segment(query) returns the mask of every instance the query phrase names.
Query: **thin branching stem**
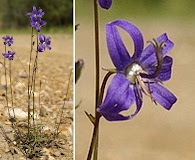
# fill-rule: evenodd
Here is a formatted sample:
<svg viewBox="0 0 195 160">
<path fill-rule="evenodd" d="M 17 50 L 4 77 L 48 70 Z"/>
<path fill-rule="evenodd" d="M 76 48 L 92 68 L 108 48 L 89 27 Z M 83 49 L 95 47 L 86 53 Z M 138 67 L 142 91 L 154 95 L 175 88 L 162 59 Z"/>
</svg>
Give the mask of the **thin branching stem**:
<svg viewBox="0 0 195 160">
<path fill-rule="evenodd" d="M 99 47 L 99 29 L 98 14 L 98 7 L 97 0 L 94 0 L 94 25 L 95 29 L 94 27 L 95 31 L 95 57 L 96 73 L 95 71 L 96 75 L 96 83 L 95 98 L 96 96 L 95 101 L 96 110 L 99 106 L 98 105 L 99 89 L 100 79 L 99 81 L 100 77 L 100 62 Z"/>
<path fill-rule="evenodd" d="M 26 89 L 27 89 L 25 85 L 24 85 L 25 84 L 21 82 L 17 77 L 17 76 L 12 73 L 11 74 L 12 78 L 16 79 L 18 82 L 22 84 L 25 90 Z M 0 63 L 4 68 L 5 66 L 5 69 L 9 71 L 9 70 L 1 61 Z M 4 74 L 5 74 L 5 73 L 4 72 Z"/>
<path fill-rule="evenodd" d="M 10 89 L 11 97 L 12 111 L 15 119 L 15 115 L 14 108 L 13 105 L 14 107 L 13 96 L 12 83 L 11 69 L 12 71 L 11 61 L 9 61 L 9 71 L 10 85 Z"/>
<path fill-rule="evenodd" d="M 59 131 L 59 129 L 63 115 L 64 109 L 65 111 L 65 106 L 67 99 L 70 88 L 72 73 L 72 68 L 69 75 L 69 77 L 68 84 L 65 95 L 64 102 L 62 106 L 60 114 L 59 122 L 58 125 L 56 120 L 56 124 L 57 124 L 56 130 L 54 135 L 54 139 L 56 139 L 58 135 Z"/>
<path fill-rule="evenodd" d="M 34 37 L 33 33 L 33 29 L 32 27 L 31 40 L 31 47 L 29 61 L 29 68 L 27 69 L 29 69 L 28 73 L 29 71 L 28 76 L 28 137 L 30 133 L 30 112 L 31 98 L 31 88 L 30 90 L 31 86 L 30 88 L 31 84 L 31 78 L 30 80 L 31 74 L 31 64 L 32 58 L 33 44 L 33 37 Z"/>
<path fill-rule="evenodd" d="M 94 146 L 96 148 L 96 155 L 94 155 L 95 158 L 99 158 L 97 156 L 97 148 L 96 147 L 98 146 L 94 144 L 97 144 L 98 142 L 97 143 L 98 138 L 98 134 L 97 136 L 99 128 L 99 123 L 101 115 L 97 112 L 95 119 L 94 127 L 93 134 L 90 145 L 89 152 L 88 153 L 87 160 L 91 160 L 93 152 L 94 152 Z"/>
<path fill-rule="evenodd" d="M 4 56 L 4 64 L 5 68 L 4 66 L 5 72 L 5 88 L 6 94 L 5 94 L 7 109 L 8 107 L 8 114 L 10 118 L 10 110 L 8 102 L 8 88 L 7 83 L 8 85 L 7 78 L 7 74 L 6 63 L 6 59 Z M 7 50 L 6 46 L 5 44 L 5 55 Z"/>
<path fill-rule="evenodd" d="M 97 113 L 95 118 L 94 129 L 92 138 L 88 154 L 87 160 L 91 160 L 93 152 L 94 150 L 94 157 L 92 158 L 96 159 L 98 158 L 97 156 L 98 152 L 98 149 L 96 143 L 98 143 L 98 137 L 97 133 L 98 135 L 99 126 L 99 122 L 101 115 L 100 116 L 99 112 L 96 111 Z M 98 106 L 100 106 L 102 102 L 103 98 L 106 85 L 109 78 L 113 73 L 114 72 L 108 72 L 105 76 L 102 83 L 100 91 L 100 95 L 98 101 Z"/>
<path fill-rule="evenodd" d="M 95 80 L 96 80 L 95 84 L 95 124 L 91 143 L 87 158 L 87 160 L 91 160 L 94 149 L 94 141 L 95 143 L 95 147 L 94 158 L 92 159 L 97 160 L 98 158 L 98 142 L 99 124 L 99 118 L 101 117 L 99 113 L 98 114 L 97 109 L 99 106 L 98 102 L 99 96 L 99 92 L 100 72 L 100 63 L 99 46 L 99 30 L 98 7 L 97 0 L 95 0 L 93 1 L 94 7 L 94 21 L 95 39 L 95 70 L 96 68 L 95 77 L 96 77 Z"/>
<path fill-rule="evenodd" d="M 38 44 L 39 46 L 38 42 L 38 32 L 36 32 L 37 34 L 36 36 L 37 40 L 36 38 L 37 43 L 36 52 L 36 56 L 34 62 L 33 70 L 32 79 L 32 89 L 33 93 L 32 91 L 33 97 L 33 110 L 32 108 L 33 112 L 32 118 L 33 120 L 33 127 L 35 130 L 35 97 L 34 93 L 35 93 L 36 80 L 36 76 L 38 63 L 38 52 L 39 54 L 38 49 Z"/>
<path fill-rule="evenodd" d="M 100 94 L 98 104 L 101 105 L 102 103 L 103 98 L 106 84 L 109 78 L 113 73 L 114 75 L 114 72 L 110 72 L 110 70 L 105 76 L 102 83 L 100 90 Z"/>
<path fill-rule="evenodd" d="M 22 66 L 24 71 L 25 71 L 25 72 L 28 77 L 28 74 L 22 62 L 18 56 L 17 55 L 16 53 L 15 56 L 19 61 Z M 14 52 L 14 51 L 10 45 L 10 49 Z"/>
</svg>

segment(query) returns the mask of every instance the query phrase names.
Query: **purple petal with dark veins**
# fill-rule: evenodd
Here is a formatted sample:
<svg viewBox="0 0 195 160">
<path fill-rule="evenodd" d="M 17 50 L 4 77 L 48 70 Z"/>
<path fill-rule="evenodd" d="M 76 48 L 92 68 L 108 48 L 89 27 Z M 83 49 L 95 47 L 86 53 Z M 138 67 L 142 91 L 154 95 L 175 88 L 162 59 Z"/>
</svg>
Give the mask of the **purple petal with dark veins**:
<svg viewBox="0 0 195 160">
<path fill-rule="evenodd" d="M 44 43 L 46 39 L 46 38 L 44 34 L 39 34 L 39 41 L 42 43 Z"/>
<path fill-rule="evenodd" d="M 109 87 L 108 88 L 106 96 L 104 101 L 102 105 L 96 110 L 108 120 L 111 121 L 126 120 L 130 118 L 130 116 L 124 116 L 121 114 L 120 113 L 121 111 L 128 110 L 134 102 L 135 101 L 135 97 L 132 86 L 129 83 L 129 82 L 123 74 L 116 74 L 112 80 Z"/>
<path fill-rule="evenodd" d="M 44 52 L 45 50 L 45 45 L 43 44 L 39 44 L 38 49 L 39 52 Z"/>
<path fill-rule="evenodd" d="M 142 106 L 142 102 L 143 102 L 141 97 L 142 95 L 141 90 L 134 85 L 133 88 L 134 86 L 133 90 L 135 95 L 136 105 L 136 109 L 135 114 L 134 112 L 131 116 L 130 114 L 129 120 L 130 119 L 136 116 L 140 110 Z"/>
<path fill-rule="evenodd" d="M 133 59 L 137 59 L 140 56 L 143 49 L 143 38 L 141 33 L 137 27 L 130 22 L 125 20 L 120 19 L 107 24 L 106 29 L 106 31 L 107 45 L 110 56 L 115 66 L 118 70 L 124 70 L 127 65 L 131 62 L 131 59 L 129 53 L 126 48 L 117 29 L 117 26 L 121 28 L 127 32 L 130 36 L 132 39 L 134 43 L 134 52 Z"/>
<path fill-rule="evenodd" d="M 150 83 L 149 87 L 150 87 L 151 94 L 154 100 L 159 104 L 165 108 L 165 109 L 170 110 L 172 106 L 177 100 L 177 98 L 168 90 L 161 85 L 157 83 Z"/>
</svg>

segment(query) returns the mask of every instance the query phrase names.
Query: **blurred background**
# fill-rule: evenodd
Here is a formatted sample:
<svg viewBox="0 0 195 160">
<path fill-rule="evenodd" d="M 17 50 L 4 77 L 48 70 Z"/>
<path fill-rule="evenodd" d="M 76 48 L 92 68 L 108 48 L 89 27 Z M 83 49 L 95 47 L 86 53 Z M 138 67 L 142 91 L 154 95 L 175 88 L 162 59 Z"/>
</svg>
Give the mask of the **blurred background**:
<svg viewBox="0 0 195 160">
<path fill-rule="evenodd" d="M 26 16 L 26 12 L 27 13 L 32 11 L 32 6 L 36 6 L 38 8 L 36 9 L 41 8 L 45 13 L 44 17 L 43 15 L 43 20 L 48 22 L 46 23 L 48 24 L 44 27 L 43 27 L 45 31 L 57 32 L 60 30 L 65 31 L 65 27 L 67 32 L 67 30 L 72 32 L 73 14 L 73 5 L 72 0 L 46 0 L 42 1 L 38 0 L 0 0 L 0 32 L 2 32 L 8 30 L 20 30 L 24 31 L 29 25 L 29 16 Z"/>
<path fill-rule="evenodd" d="M 109 11 L 99 8 L 100 28 L 100 46 L 101 68 L 113 68 L 113 65 L 108 54 L 105 38 L 105 25 L 110 21 L 118 19 L 127 19 L 136 25 L 141 31 L 144 38 L 145 46 L 147 46 L 147 41 L 157 37 L 166 32 L 175 45 L 169 54 L 173 59 L 172 77 L 169 81 L 164 83 L 164 86 L 174 93 L 179 99 L 169 112 L 159 105 L 154 105 L 148 97 L 144 95 L 144 104 L 139 114 L 133 119 L 129 121 L 119 122 L 109 122 L 102 118 L 100 122 L 100 141 L 99 160 L 119 160 L 123 159 L 148 160 L 191 160 L 195 159 L 195 103 L 194 95 L 195 85 L 195 75 L 193 74 L 195 69 L 195 56 L 194 52 L 195 36 L 195 1 L 189 0 L 141 0 L 137 1 L 129 0 L 113 0 L 112 6 Z M 80 58 L 84 60 L 85 64 L 82 74 L 76 85 L 76 104 L 82 103 L 76 110 L 76 159 L 86 159 L 87 154 L 92 132 L 92 125 L 84 113 L 84 111 L 94 114 L 94 102 L 95 98 L 94 81 L 94 40 L 93 17 L 93 0 L 76 0 L 76 24 L 80 24 L 79 28 L 76 32 L 76 60 Z M 133 44 L 131 39 L 126 33 L 121 32 L 124 41 L 131 55 L 133 54 Z M 106 72 L 101 70 L 101 81 Z M 128 112 L 133 112 L 132 110 L 135 106 Z"/>
</svg>

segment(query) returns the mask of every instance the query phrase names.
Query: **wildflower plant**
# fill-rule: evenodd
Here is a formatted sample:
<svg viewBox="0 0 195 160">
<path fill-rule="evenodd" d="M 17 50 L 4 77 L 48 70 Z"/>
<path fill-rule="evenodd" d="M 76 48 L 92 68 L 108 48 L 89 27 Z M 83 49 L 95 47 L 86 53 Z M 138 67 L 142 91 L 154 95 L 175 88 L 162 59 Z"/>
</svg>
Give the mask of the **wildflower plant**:
<svg viewBox="0 0 195 160">
<path fill-rule="evenodd" d="M 28 68 L 28 72 L 23 65 L 26 74 L 27 80 L 27 86 L 23 85 L 27 91 L 27 100 L 25 101 L 27 109 L 28 119 L 25 123 L 28 126 L 24 129 L 22 129 L 17 126 L 18 121 L 16 117 L 15 118 L 14 106 L 16 106 L 16 102 L 14 102 L 13 93 L 12 82 L 12 78 L 13 74 L 11 73 L 12 69 L 11 68 L 11 64 L 14 60 L 15 56 L 17 57 L 17 53 L 13 50 L 12 46 L 14 43 L 14 39 L 11 35 L 7 35 L 2 38 L 5 49 L 1 56 L 4 58 L 4 63 L 2 63 L 5 69 L 5 82 L 6 82 L 5 86 L 6 94 L 5 92 L 6 105 L 5 105 L 8 109 L 9 119 L 12 124 L 12 128 L 14 129 L 15 135 L 13 136 L 18 137 L 11 142 L 24 154 L 26 158 L 35 159 L 39 158 L 43 155 L 42 148 L 45 147 L 51 147 L 53 144 L 58 146 L 56 139 L 57 139 L 60 132 L 60 126 L 64 111 L 65 103 L 67 99 L 70 88 L 70 84 L 71 80 L 72 70 L 70 71 L 68 84 L 65 97 L 64 99 L 64 103 L 60 109 L 58 115 L 60 116 L 55 118 L 55 125 L 53 126 L 54 130 L 49 135 L 49 136 L 44 133 L 43 129 L 43 125 L 37 119 L 37 113 L 40 109 L 40 98 L 41 80 L 39 84 L 37 81 L 38 59 L 39 55 L 44 53 L 46 49 L 50 50 L 52 49 L 51 44 L 51 37 L 41 34 L 41 27 L 47 24 L 42 19 L 43 15 L 45 14 L 42 9 L 38 9 L 33 5 L 33 11 L 26 14 L 30 19 L 30 28 L 32 29 L 31 36 L 30 52 L 29 57 Z M 4 134 L 5 139 L 10 142 L 11 141 L 1 127 Z M 38 104 L 35 97 L 35 93 L 39 93 L 39 97 Z M 8 84 L 11 91 L 9 91 L 10 95 L 8 93 Z M 9 67 L 7 67 L 7 60 L 9 63 Z M 7 83 L 9 79 L 10 83 Z M 11 100 L 11 105 L 9 104 Z"/>
<path fill-rule="evenodd" d="M 87 157 L 87 160 L 98 160 L 98 147 L 100 119 L 102 117 L 109 121 L 120 121 L 129 120 L 135 117 L 140 111 L 143 105 L 143 96 L 146 96 L 151 99 L 154 104 L 158 104 L 167 110 L 170 110 L 177 99 L 175 95 L 163 86 L 163 82 L 170 80 L 171 78 L 173 59 L 168 55 L 175 44 L 168 37 L 167 33 L 162 34 L 150 41 L 148 41 L 148 45 L 144 48 L 144 40 L 141 32 L 138 27 L 128 20 L 120 19 L 112 21 L 106 24 L 106 39 L 108 52 L 115 68 L 111 69 L 103 69 L 108 72 L 104 77 L 100 87 L 100 68 L 99 37 L 99 28 L 98 5 L 104 9 L 110 9 L 113 0 L 94 0 L 94 9 L 95 51 L 95 65 L 96 69 L 95 76 L 96 83 L 95 90 L 95 116 L 85 111 L 87 116 L 93 125 L 93 131 L 90 145 Z M 122 39 L 121 35 L 118 28 L 124 30 L 130 37 L 133 41 L 134 47 L 134 53 L 130 54 Z M 135 102 L 136 109 L 134 113 L 127 115 L 123 115 L 123 111 L 125 111 L 132 107 Z M 107 92 L 105 88 L 111 75 L 115 74 L 108 86 Z"/>
</svg>

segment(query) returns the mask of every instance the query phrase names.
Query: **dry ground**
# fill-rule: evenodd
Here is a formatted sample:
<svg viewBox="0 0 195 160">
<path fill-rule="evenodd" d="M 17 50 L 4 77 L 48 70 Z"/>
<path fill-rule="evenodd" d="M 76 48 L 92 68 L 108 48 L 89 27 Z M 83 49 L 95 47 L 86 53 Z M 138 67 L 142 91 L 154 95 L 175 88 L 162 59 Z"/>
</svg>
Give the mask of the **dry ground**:
<svg viewBox="0 0 195 160">
<path fill-rule="evenodd" d="M 144 35 L 145 41 L 150 40 L 165 32 L 169 35 L 170 39 L 175 43 L 174 49 L 171 51 L 170 55 L 174 60 L 172 75 L 171 80 L 165 83 L 165 86 L 171 90 L 177 96 L 178 100 L 171 110 L 167 111 L 159 105 L 155 106 L 145 95 L 143 107 L 138 115 L 133 120 L 122 122 L 109 122 L 102 118 L 100 124 L 100 147 L 99 154 L 100 160 L 119 160 L 123 159 L 128 160 L 132 159 L 137 160 L 191 160 L 195 159 L 195 100 L 194 96 L 195 84 L 195 77 L 194 73 L 195 67 L 195 56 L 194 52 L 195 36 L 194 24 L 188 23 L 183 24 L 179 23 L 169 22 L 167 23 L 147 22 L 138 21 L 136 24 L 140 29 Z M 93 37 L 92 24 L 80 23 L 80 27 L 76 34 L 76 59 L 81 58 L 85 60 L 85 66 L 83 73 L 76 86 L 76 104 L 82 101 L 81 105 L 76 111 L 76 160 L 85 160 L 87 153 L 92 132 L 92 125 L 84 113 L 85 109 L 89 113 L 94 113 L 94 66 Z M 104 27 L 102 24 L 101 29 L 101 66 L 104 68 L 112 68 L 113 66 L 107 52 L 105 40 Z M 133 51 L 132 45 L 132 41 L 125 36 L 127 40 L 130 51 Z M 106 72 L 102 71 L 102 78 L 105 73 Z"/>
<path fill-rule="evenodd" d="M 51 127 L 54 123 L 55 118 L 57 115 L 57 113 L 62 106 L 64 100 L 67 87 L 68 86 L 69 76 L 72 71 L 72 67 L 73 57 L 72 53 L 73 51 L 73 39 L 72 35 L 61 35 L 56 34 L 50 35 L 46 35 L 51 37 L 51 44 L 52 50 L 41 53 L 39 53 L 37 75 L 37 83 L 38 85 L 41 79 L 42 84 L 41 90 L 41 105 L 44 109 L 42 115 L 38 117 L 41 118 L 45 127 Z M 27 107 L 26 103 L 27 97 L 26 90 L 21 83 L 23 83 L 27 88 L 27 78 L 24 69 L 25 68 L 27 71 L 28 67 L 30 47 L 30 35 L 24 34 L 14 34 L 14 44 L 11 46 L 16 53 L 15 59 L 12 62 L 13 85 L 14 93 L 14 103 L 16 103 L 15 107 L 20 107 L 23 111 L 27 112 Z M 57 151 L 52 150 L 52 148 L 49 149 L 49 154 L 57 159 L 69 160 L 73 158 L 73 137 L 72 133 L 73 107 L 73 94 L 72 79 L 71 77 L 70 85 L 66 106 L 64 112 L 64 120 L 61 128 L 62 132 L 61 133 L 64 138 L 65 145 L 63 145 L 65 149 L 63 154 L 58 153 L 58 155 L 53 154 Z M 7 156 L 4 152 L 4 146 L 0 146 L 0 157 L 3 159 L 12 159 L 14 156 L 10 156 L 9 147 L 7 150 Z M 1 110 L 1 123 L 5 128 L 9 126 L 9 122 L 5 115 L 4 110 Z M 3 87 L 4 80 L 3 76 L 4 70 L 2 66 L 0 67 L 1 73 L 1 85 Z M 3 40 L 0 44 L 1 53 L 5 52 L 4 51 Z M 5 91 L 1 86 L 0 92 L 1 95 L 5 93 Z M 5 104 L 4 97 L 1 96 L 1 100 L 2 104 Z M 1 55 L 0 61 L 3 62 L 3 58 Z M 38 92 L 39 86 L 39 84 L 37 88 L 37 94 Z M 37 112 L 39 115 L 39 110 L 37 107 Z M 24 67 L 21 66 L 20 60 Z M 0 35 L 1 37 L 6 35 Z M 36 97 L 36 103 L 38 98 Z M 34 51 L 33 55 L 36 53 Z M 18 157 L 14 159 L 19 159 Z"/>
</svg>

